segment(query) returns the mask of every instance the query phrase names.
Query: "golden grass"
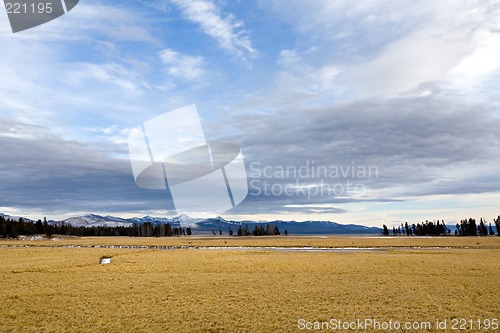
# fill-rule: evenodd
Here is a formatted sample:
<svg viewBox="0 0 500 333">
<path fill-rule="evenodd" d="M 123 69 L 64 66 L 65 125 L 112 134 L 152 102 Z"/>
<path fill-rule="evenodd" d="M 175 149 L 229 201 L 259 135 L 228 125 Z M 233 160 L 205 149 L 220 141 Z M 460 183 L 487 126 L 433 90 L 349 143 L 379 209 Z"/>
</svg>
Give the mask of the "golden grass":
<svg viewBox="0 0 500 333">
<path fill-rule="evenodd" d="M 481 237 L 457 237 L 453 236 L 447 237 L 380 237 L 360 236 L 356 237 L 342 236 L 297 236 L 229 237 L 198 236 L 178 237 L 163 237 L 159 238 L 151 237 L 78 237 L 64 236 L 58 240 L 39 240 L 35 241 L 23 240 L 0 240 L 0 246 L 26 245 L 43 246 L 63 246 L 67 245 L 84 246 L 112 245 L 121 246 L 233 246 L 256 247 L 274 246 L 285 247 L 301 247 L 305 246 L 320 247 L 417 247 L 491 248 L 500 249 L 500 237 L 495 236 Z"/>
<path fill-rule="evenodd" d="M 481 319 L 500 318 L 500 251 L 493 249 L 473 249 L 407 250 L 353 253 L 315 253 L 255 251 L 172 250 L 168 251 L 90 248 L 5 248 L 0 248 L 0 332 L 297 332 L 300 317 L 310 321 L 327 321 L 333 318 L 347 321 L 367 318 L 404 321 L 431 321 L 456 318 Z M 98 265 L 102 255 L 113 256 L 111 265 Z M 341 238 L 336 238 L 334 244 L 341 243 Z M 94 239 L 80 240 L 91 243 Z"/>
</svg>

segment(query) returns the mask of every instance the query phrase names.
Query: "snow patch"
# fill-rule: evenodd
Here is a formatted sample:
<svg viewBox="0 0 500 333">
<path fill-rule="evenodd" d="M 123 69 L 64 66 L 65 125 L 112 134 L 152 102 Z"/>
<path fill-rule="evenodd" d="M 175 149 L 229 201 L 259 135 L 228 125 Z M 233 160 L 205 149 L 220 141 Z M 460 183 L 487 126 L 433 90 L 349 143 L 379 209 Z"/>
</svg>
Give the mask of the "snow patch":
<svg viewBox="0 0 500 333">
<path fill-rule="evenodd" d="M 100 263 L 101 265 L 105 264 L 109 264 L 111 263 L 111 259 L 113 258 L 101 258 Z"/>
</svg>

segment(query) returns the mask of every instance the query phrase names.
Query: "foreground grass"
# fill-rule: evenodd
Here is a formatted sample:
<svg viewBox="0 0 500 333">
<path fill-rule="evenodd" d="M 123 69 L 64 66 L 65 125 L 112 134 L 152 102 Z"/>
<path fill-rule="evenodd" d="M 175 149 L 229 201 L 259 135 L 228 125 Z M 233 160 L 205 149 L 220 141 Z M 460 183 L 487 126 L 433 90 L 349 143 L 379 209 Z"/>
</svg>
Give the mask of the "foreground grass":
<svg viewBox="0 0 500 333">
<path fill-rule="evenodd" d="M 349 253 L 317 253 L 250 251 L 171 250 L 167 251 L 89 248 L 0 248 L 0 332 L 298 332 L 297 321 L 301 318 L 311 321 L 327 321 L 333 318 L 348 321 L 367 318 L 398 321 L 431 321 L 456 318 L 479 319 L 500 318 L 500 251 L 493 249 L 449 249 L 418 251 L 396 251 Z M 99 259 L 102 255 L 114 256 L 110 265 L 98 265 Z"/>
<path fill-rule="evenodd" d="M 113 246 L 225 246 L 264 247 L 268 246 L 291 247 L 362 247 L 366 248 L 381 247 L 394 247 L 398 248 L 417 247 L 441 247 L 464 248 L 477 248 L 500 249 L 500 237 L 495 236 L 481 237 L 460 237 L 456 236 L 440 237 L 385 237 L 361 236 L 357 237 L 335 236 L 293 236 L 233 237 L 194 236 L 172 237 L 88 237 L 56 236 L 58 240 L 39 240 L 35 241 L 25 240 L 8 240 L 0 239 L 0 246 L 17 246 L 22 245 L 37 246 Z"/>
</svg>

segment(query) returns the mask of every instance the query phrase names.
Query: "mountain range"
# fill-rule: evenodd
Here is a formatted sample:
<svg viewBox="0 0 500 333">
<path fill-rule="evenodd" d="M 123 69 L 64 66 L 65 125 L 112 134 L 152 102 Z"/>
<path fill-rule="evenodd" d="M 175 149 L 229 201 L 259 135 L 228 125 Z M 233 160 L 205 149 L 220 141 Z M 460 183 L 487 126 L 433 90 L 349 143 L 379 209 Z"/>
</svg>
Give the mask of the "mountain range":
<svg viewBox="0 0 500 333">
<path fill-rule="evenodd" d="M 92 214 L 69 218 L 62 221 L 54 221 L 54 223 L 59 223 L 63 222 L 77 227 L 82 226 L 88 227 L 93 226 L 129 226 L 132 224 L 142 224 L 146 222 L 152 223 L 153 225 L 169 223 L 173 227 L 188 226 L 193 229 L 193 233 L 209 233 L 221 230 L 225 233 L 231 228 L 235 233 L 239 226 L 247 226 L 252 231 L 256 225 L 262 225 L 271 224 L 278 227 L 281 232 L 287 231 L 294 234 L 380 234 L 380 228 L 369 227 L 351 224 L 347 225 L 337 223 L 329 221 L 307 221 L 303 222 L 275 220 L 276 221 L 237 221 L 227 220 L 221 217 L 209 218 L 194 218 L 183 214 L 172 218 L 162 218 L 147 216 L 140 218 L 135 217 L 126 219 L 112 216 L 103 216 Z"/>
<path fill-rule="evenodd" d="M 188 226 L 192 229 L 193 234 L 203 234 L 221 231 L 226 235 L 230 227 L 236 233 L 240 225 L 243 227 L 247 226 L 251 232 L 256 226 L 270 224 L 278 227 L 282 234 L 286 230 L 291 234 L 380 234 L 381 229 L 376 227 L 368 227 L 360 225 L 350 224 L 341 224 L 329 221 L 303 221 L 305 222 L 276 220 L 272 221 L 250 221 L 252 220 L 239 221 L 227 220 L 219 216 L 212 218 L 194 218 L 184 214 L 171 218 L 167 218 L 147 216 L 143 217 L 123 218 L 112 216 L 104 216 L 93 214 L 87 214 L 87 215 L 72 217 L 60 221 L 50 220 L 48 222 L 55 225 L 63 223 L 71 225 L 75 227 L 95 227 L 99 226 L 116 227 L 125 227 L 142 224 L 148 222 L 154 225 L 168 223 L 173 227 Z M 10 216 L 0 213 L 1 216 L 18 220 L 19 217 Z M 31 219 L 24 218 L 25 222 Z"/>
</svg>

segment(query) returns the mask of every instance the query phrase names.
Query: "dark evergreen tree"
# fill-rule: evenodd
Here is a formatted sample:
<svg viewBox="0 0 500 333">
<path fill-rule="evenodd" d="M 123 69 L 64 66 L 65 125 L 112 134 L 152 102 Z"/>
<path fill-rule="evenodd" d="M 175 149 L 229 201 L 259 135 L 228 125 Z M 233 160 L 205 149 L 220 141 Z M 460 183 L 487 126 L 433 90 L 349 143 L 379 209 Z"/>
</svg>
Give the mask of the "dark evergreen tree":
<svg viewBox="0 0 500 333">
<path fill-rule="evenodd" d="M 6 222 L 6 232 L 8 237 L 11 238 L 17 238 L 19 234 L 18 229 L 18 224 L 20 223 L 17 223 L 10 219 L 9 218 Z"/>
<path fill-rule="evenodd" d="M 481 218 L 480 221 L 480 223 L 478 227 L 479 233 L 480 236 L 484 236 L 488 235 L 488 232 L 486 226 L 485 226 L 483 218 Z"/>
<path fill-rule="evenodd" d="M 496 228 L 497 234 L 499 237 L 500 235 L 500 214 L 496 220 L 494 220 Z"/>
<path fill-rule="evenodd" d="M 275 236 L 280 235 L 280 232 L 278 226 L 274 226 L 274 234 Z"/>
<path fill-rule="evenodd" d="M 40 219 L 36 222 L 35 226 L 37 235 L 38 234 L 43 234 L 44 232 L 43 224 L 41 220 Z"/>
<path fill-rule="evenodd" d="M 2 216 L 0 216 L 0 237 L 6 238 L 7 235 L 6 230 L 6 221 L 4 217 Z"/>
<path fill-rule="evenodd" d="M 26 235 L 26 231 L 24 219 L 23 218 L 19 218 L 17 229 L 17 233 L 21 235 Z"/>
<path fill-rule="evenodd" d="M 54 228 L 50 223 L 49 225 L 46 221 L 44 224 L 44 232 L 47 238 L 51 238 L 53 234 L 53 230 Z"/>
<path fill-rule="evenodd" d="M 170 237 L 174 235 L 173 231 L 171 227 L 170 223 L 167 223 L 165 226 L 165 235 L 168 237 Z"/>
<path fill-rule="evenodd" d="M 382 234 L 386 236 L 390 235 L 389 234 L 389 231 L 386 225 L 384 223 L 383 228 Z"/>
<path fill-rule="evenodd" d="M 272 225 L 268 224 L 267 223 L 266 228 L 265 234 L 268 235 L 273 235 L 274 233 L 274 229 Z"/>
<path fill-rule="evenodd" d="M 472 218 L 469 218 L 468 224 L 469 228 L 469 235 L 472 236 L 477 236 L 477 229 L 476 220 Z"/>
</svg>

